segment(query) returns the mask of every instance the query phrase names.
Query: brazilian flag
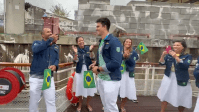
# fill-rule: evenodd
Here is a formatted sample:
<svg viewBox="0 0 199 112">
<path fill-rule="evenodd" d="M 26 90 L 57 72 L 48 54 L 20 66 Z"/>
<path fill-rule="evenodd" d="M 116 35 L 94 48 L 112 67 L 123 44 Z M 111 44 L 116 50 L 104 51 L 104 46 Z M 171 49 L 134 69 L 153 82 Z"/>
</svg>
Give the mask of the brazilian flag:
<svg viewBox="0 0 199 112">
<path fill-rule="evenodd" d="M 121 74 L 123 74 L 126 70 L 126 66 L 125 61 L 122 61 L 121 68 Z"/>
<path fill-rule="evenodd" d="M 148 48 L 144 45 L 143 41 L 142 43 L 141 41 L 137 47 L 138 51 L 139 49 L 142 55 L 143 54 L 147 52 L 148 50 Z"/>
<path fill-rule="evenodd" d="M 92 71 L 84 71 L 84 88 L 95 88 L 96 87 L 95 84 L 93 73 Z"/>
<path fill-rule="evenodd" d="M 47 89 L 51 87 L 51 69 L 45 69 L 44 72 L 44 77 L 42 89 L 43 90 Z"/>
</svg>

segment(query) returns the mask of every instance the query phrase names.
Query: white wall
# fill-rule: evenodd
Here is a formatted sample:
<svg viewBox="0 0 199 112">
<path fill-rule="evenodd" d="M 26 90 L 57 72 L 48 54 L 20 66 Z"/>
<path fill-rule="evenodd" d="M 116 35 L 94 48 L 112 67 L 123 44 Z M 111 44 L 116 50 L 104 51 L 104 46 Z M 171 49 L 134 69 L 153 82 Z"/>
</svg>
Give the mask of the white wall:
<svg viewBox="0 0 199 112">
<path fill-rule="evenodd" d="M 24 33 L 25 21 L 25 0 L 5 0 L 6 4 L 4 8 L 5 8 L 5 33 L 12 34 L 22 34 Z"/>
<path fill-rule="evenodd" d="M 147 1 L 145 0 L 110 0 L 110 5 L 121 5 L 125 6 L 131 1 Z"/>
<path fill-rule="evenodd" d="M 3 0 L 0 0 L 0 15 L 3 15 L 4 13 L 4 9 Z"/>
</svg>

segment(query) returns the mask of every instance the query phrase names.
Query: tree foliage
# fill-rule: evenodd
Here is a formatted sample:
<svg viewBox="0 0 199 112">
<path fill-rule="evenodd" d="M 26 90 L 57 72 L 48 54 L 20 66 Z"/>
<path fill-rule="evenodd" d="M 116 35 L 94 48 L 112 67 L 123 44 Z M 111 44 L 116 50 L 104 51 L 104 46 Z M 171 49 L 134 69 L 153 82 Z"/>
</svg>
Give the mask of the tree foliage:
<svg viewBox="0 0 199 112">
<path fill-rule="evenodd" d="M 25 9 L 27 12 L 29 8 L 32 7 L 32 4 L 31 4 L 27 2 L 25 4 Z"/>
<path fill-rule="evenodd" d="M 59 15 L 59 16 L 68 17 L 70 12 L 63 8 L 64 7 L 60 4 L 56 4 L 58 5 L 52 6 L 53 7 L 49 10 L 54 14 Z"/>
</svg>

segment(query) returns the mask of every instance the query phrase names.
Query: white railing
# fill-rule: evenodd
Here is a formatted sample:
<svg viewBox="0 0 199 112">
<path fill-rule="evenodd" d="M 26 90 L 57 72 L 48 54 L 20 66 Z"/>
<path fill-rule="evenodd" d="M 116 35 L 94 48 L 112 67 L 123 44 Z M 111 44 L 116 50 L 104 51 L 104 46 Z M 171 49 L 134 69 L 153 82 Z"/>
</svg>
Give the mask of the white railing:
<svg viewBox="0 0 199 112">
<path fill-rule="evenodd" d="M 141 67 L 136 67 L 135 78 L 135 82 L 137 91 L 137 95 L 148 96 L 156 96 L 158 90 L 161 83 L 162 78 L 164 75 L 164 67 L 157 67 L 149 65 L 145 65 Z M 23 90 L 22 92 L 18 94 L 17 98 L 11 102 L 5 105 L 0 105 L 0 112 L 27 112 L 29 107 L 29 90 Z M 65 83 L 64 87 L 60 88 L 57 90 L 56 91 L 56 102 L 57 112 L 64 112 L 66 109 L 70 104 L 66 97 L 66 85 Z M 67 80 L 69 77 L 74 71 L 75 67 L 65 69 L 57 71 L 57 81 L 54 82 L 58 85 L 61 83 L 66 82 L 67 84 Z M 41 112 L 45 112 L 46 110 L 45 103 L 43 97 L 41 97 L 41 99 L 39 102 L 39 111 Z M 191 83 L 193 92 L 193 96 L 196 96 L 198 92 L 198 89 L 195 85 L 195 80 L 191 80 Z M 67 75 L 67 77 L 63 78 L 63 79 L 59 77 L 63 74 Z M 30 71 L 27 70 L 22 70 L 23 73 L 26 74 Z M 193 68 L 188 69 L 193 72 L 194 68 Z M 192 75 L 191 73 L 190 76 Z M 143 76 L 141 77 L 138 76 Z"/>
<path fill-rule="evenodd" d="M 29 110 L 29 90 L 22 90 L 22 92 L 18 94 L 17 98 L 16 98 L 11 102 L 5 105 L 0 105 L 0 112 L 28 112 Z M 70 105 L 70 101 L 66 98 L 66 84 L 65 86 L 57 90 L 56 91 L 56 108 L 57 112 L 64 112 L 69 105 Z M 41 99 L 39 101 L 39 112 L 46 112 L 46 108 L 45 103 L 43 96 L 41 96 Z M 57 77 L 59 78 L 59 75 L 62 73 L 69 72 L 69 76 L 74 72 L 75 67 L 71 67 L 63 70 L 59 70 L 57 73 Z M 57 84 L 64 81 L 68 79 L 70 77 L 67 77 L 67 78 L 57 81 L 55 81 Z M 29 71 L 25 70 L 20 70 L 25 74 L 29 73 Z M 28 76 L 30 75 L 26 76 L 24 77 L 30 77 Z M 27 80 L 26 82 L 28 82 Z"/>
<path fill-rule="evenodd" d="M 135 72 L 135 82 L 137 91 L 137 95 L 152 96 L 156 96 L 162 80 L 163 75 L 164 77 L 164 73 L 165 67 L 157 67 L 148 65 L 144 67 L 136 67 L 136 71 L 143 70 L 144 68 L 144 73 L 139 73 Z M 191 80 L 190 79 L 192 88 L 193 96 L 197 96 L 198 94 L 198 89 L 195 84 L 195 79 L 193 80 Z M 138 78 L 136 77 L 140 75 L 142 75 L 145 77 L 143 78 Z M 195 69 L 193 68 L 189 68 L 189 71 L 191 72 Z M 160 72 L 160 70 L 162 70 L 161 73 L 156 73 L 158 69 L 159 71 Z M 193 74 L 190 74 L 190 77 L 193 77 Z M 161 78 L 159 78 L 160 76 Z"/>
</svg>

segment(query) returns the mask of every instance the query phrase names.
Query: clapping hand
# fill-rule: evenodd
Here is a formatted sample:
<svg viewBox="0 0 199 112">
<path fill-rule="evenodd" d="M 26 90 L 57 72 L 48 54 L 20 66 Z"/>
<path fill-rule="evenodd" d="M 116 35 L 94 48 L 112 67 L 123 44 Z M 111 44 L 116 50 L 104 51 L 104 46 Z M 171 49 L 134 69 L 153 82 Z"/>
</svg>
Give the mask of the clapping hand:
<svg viewBox="0 0 199 112">
<path fill-rule="evenodd" d="M 130 55 L 130 53 L 126 52 L 124 52 L 123 56 L 124 58 L 128 58 Z"/>
<path fill-rule="evenodd" d="M 92 52 L 94 48 L 94 45 L 91 45 L 89 49 L 90 52 Z"/>
<path fill-rule="evenodd" d="M 77 54 L 77 47 L 76 47 L 73 45 L 72 47 L 73 51 Z"/>
</svg>

